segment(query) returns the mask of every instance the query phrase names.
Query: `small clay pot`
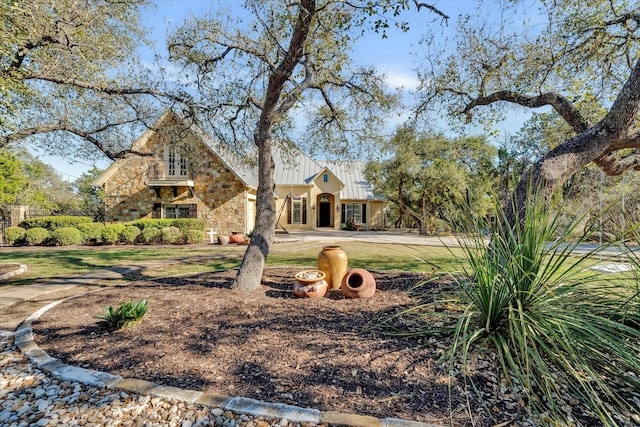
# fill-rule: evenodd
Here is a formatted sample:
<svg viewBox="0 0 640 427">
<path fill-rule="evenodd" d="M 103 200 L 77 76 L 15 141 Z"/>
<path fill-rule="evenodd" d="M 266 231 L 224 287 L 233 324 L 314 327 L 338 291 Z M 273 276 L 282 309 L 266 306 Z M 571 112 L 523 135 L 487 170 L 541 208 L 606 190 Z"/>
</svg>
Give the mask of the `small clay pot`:
<svg viewBox="0 0 640 427">
<path fill-rule="evenodd" d="M 371 273 L 364 269 L 355 268 L 357 269 L 352 269 L 347 272 L 344 277 L 341 286 L 341 291 L 346 298 L 369 298 L 375 293 L 376 287 L 375 279 L 373 277 Z"/>
<path fill-rule="evenodd" d="M 293 291 L 294 295 L 303 298 L 321 298 L 326 295 L 328 288 L 327 282 L 325 281 L 326 275 L 323 271 L 317 270 L 305 270 L 297 273 L 295 276 L 296 283 L 294 284 Z"/>
<path fill-rule="evenodd" d="M 306 285 L 296 281 L 293 288 L 293 292 L 297 297 L 304 298 L 321 298 L 325 296 L 327 292 L 328 286 L 326 280 L 322 280 Z"/>
<path fill-rule="evenodd" d="M 245 243 L 245 238 L 242 232 L 232 232 L 231 236 L 229 236 L 229 241 L 232 243 Z"/>
</svg>

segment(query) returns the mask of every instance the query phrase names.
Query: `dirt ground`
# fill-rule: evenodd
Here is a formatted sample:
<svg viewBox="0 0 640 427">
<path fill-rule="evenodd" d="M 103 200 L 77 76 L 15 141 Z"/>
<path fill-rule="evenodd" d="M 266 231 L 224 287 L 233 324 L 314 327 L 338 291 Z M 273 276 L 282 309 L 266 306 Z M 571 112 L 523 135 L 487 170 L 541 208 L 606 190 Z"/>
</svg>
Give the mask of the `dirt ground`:
<svg viewBox="0 0 640 427">
<path fill-rule="evenodd" d="M 488 419 L 451 376 L 439 360 L 449 343 L 438 339 L 396 337 L 381 333 L 374 326 L 411 306 L 415 298 L 409 290 L 425 276 L 421 274 L 401 272 L 373 272 L 377 287 L 376 295 L 367 299 L 345 299 L 339 291 L 331 291 L 322 299 L 300 299 L 292 295 L 293 275 L 302 269 L 271 268 L 266 270 L 259 291 L 242 293 L 229 289 L 236 271 L 216 272 L 181 277 L 137 281 L 70 299 L 44 314 L 33 326 L 37 343 L 52 356 L 70 364 L 147 380 L 161 384 L 319 409 L 384 417 L 393 417 L 442 424 L 473 425 L 468 412 L 470 407 L 476 425 L 492 425 L 515 416 L 501 401 L 494 408 L 494 420 Z M 121 301 L 148 299 L 149 311 L 138 325 L 113 333 L 102 332 L 95 325 L 95 315 L 103 313 L 107 305 L 117 306 Z"/>
</svg>

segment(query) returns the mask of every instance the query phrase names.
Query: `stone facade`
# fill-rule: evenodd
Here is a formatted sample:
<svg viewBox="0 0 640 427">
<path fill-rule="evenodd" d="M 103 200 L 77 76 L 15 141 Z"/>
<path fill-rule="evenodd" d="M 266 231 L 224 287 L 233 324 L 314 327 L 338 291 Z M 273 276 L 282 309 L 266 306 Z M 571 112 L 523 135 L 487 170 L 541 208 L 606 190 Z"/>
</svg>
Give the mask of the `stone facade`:
<svg viewBox="0 0 640 427">
<path fill-rule="evenodd" d="M 147 136 L 141 147 L 136 147 L 140 151 L 156 154 L 152 156 L 132 156 L 116 161 L 98 180 L 105 190 L 106 222 L 127 222 L 142 218 L 154 218 L 166 217 L 166 205 L 191 207 L 192 216 L 206 220 L 207 228 L 211 228 L 221 235 L 226 235 L 233 231 L 247 232 L 247 200 L 249 191 L 240 179 L 210 150 L 194 134 L 182 135 L 180 143 L 181 147 L 192 146 L 197 154 L 188 159 L 189 184 L 185 180 L 158 180 L 154 173 L 156 165 L 165 163 L 166 159 L 163 153 L 167 146 L 167 139 L 156 131 Z"/>
</svg>

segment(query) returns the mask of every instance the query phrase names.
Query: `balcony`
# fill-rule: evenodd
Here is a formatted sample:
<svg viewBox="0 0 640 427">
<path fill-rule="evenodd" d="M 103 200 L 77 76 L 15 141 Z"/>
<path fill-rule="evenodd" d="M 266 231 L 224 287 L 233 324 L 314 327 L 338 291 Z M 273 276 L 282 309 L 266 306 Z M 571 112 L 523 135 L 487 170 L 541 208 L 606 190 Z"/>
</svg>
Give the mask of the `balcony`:
<svg viewBox="0 0 640 427">
<path fill-rule="evenodd" d="M 194 182 L 187 170 L 185 162 L 175 162 L 171 163 L 166 161 L 156 161 L 151 163 L 148 172 L 148 178 L 147 185 L 151 187 L 178 187 L 182 186 L 194 188 Z"/>
</svg>

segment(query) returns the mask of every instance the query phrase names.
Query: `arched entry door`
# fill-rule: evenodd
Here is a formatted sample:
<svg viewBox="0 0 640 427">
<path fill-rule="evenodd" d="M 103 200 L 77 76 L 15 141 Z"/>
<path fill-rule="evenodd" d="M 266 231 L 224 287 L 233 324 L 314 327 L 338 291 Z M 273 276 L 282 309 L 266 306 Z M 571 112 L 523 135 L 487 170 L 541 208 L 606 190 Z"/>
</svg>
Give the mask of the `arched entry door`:
<svg viewBox="0 0 640 427">
<path fill-rule="evenodd" d="M 317 196 L 317 202 L 318 211 L 317 222 L 317 227 L 333 227 L 333 208 L 334 196 L 328 193 L 324 193 Z"/>
</svg>

